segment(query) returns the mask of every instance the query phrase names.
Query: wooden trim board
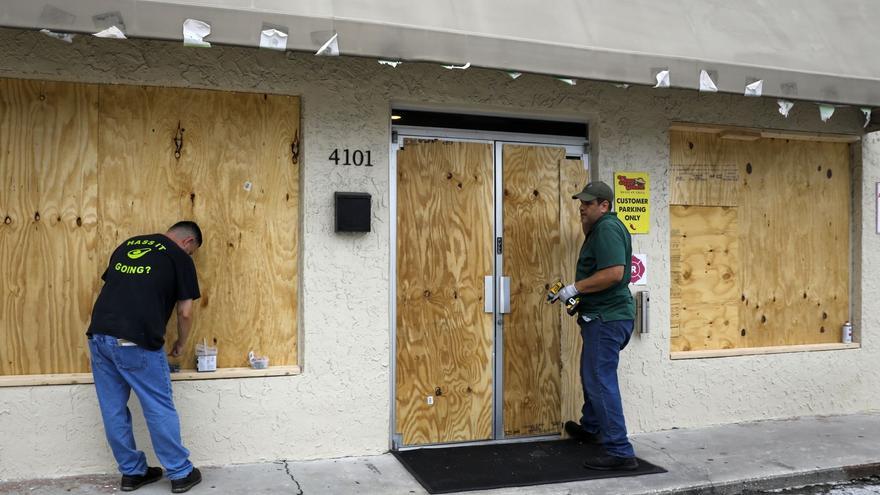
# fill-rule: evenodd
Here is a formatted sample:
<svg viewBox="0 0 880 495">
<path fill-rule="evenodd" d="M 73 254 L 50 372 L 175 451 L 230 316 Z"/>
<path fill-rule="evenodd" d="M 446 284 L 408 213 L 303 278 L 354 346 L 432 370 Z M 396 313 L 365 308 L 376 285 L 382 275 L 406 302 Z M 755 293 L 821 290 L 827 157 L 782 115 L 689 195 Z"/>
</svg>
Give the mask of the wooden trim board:
<svg viewBox="0 0 880 495">
<path fill-rule="evenodd" d="M 731 126 L 677 122 L 670 125 L 669 131 L 698 132 L 720 134 L 723 139 L 733 139 L 750 141 L 760 138 L 766 138 L 831 142 L 855 143 L 860 141 L 861 137 L 857 135 L 826 133 L 803 132 L 773 129 L 759 129 Z"/>
<path fill-rule="evenodd" d="M 854 349 L 861 349 L 861 343 L 851 343 L 847 344 L 839 343 L 831 343 L 829 344 L 812 344 L 770 347 L 761 347 L 730 349 L 723 349 L 699 351 L 679 351 L 670 353 L 670 360 L 677 360 L 728 357 L 738 356 L 774 354 L 804 352 L 827 351 Z"/>
<path fill-rule="evenodd" d="M 294 376 L 302 374 L 299 366 L 292 366 L 277 366 L 264 369 L 238 368 L 222 368 L 212 372 L 198 372 L 194 370 L 185 370 L 171 374 L 172 381 L 210 380 L 236 378 L 251 378 L 277 376 Z M 0 387 L 11 387 L 53 385 L 94 384 L 92 373 L 71 373 L 65 374 L 17 375 L 0 377 Z"/>
</svg>

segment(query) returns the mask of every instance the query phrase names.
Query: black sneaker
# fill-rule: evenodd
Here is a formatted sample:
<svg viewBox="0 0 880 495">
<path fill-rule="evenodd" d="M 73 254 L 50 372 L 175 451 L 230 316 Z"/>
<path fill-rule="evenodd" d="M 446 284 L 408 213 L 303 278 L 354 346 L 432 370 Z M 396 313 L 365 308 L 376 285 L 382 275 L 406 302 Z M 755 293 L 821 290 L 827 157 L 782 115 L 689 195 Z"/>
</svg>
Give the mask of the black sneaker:
<svg viewBox="0 0 880 495">
<path fill-rule="evenodd" d="M 148 467 L 144 475 L 135 475 L 131 476 L 123 474 L 120 485 L 120 490 L 126 492 L 133 491 L 143 486 L 157 481 L 162 478 L 163 472 L 161 468 L 157 467 Z"/>
<path fill-rule="evenodd" d="M 572 438 L 584 443 L 591 444 L 601 444 L 601 439 L 599 435 L 585 431 L 580 423 L 573 421 L 567 421 L 564 425 L 565 432 Z"/>
<path fill-rule="evenodd" d="M 175 480 L 171 480 L 172 488 L 172 493 L 184 493 L 202 481 L 202 477 L 200 471 L 194 467 L 190 473 L 186 477 Z"/>
<path fill-rule="evenodd" d="M 620 457 L 609 455 L 602 455 L 598 456 L 588 457 L 584 463 L 584 467 L 589 469 L 610 471 L 614 470 L 631 471 L 637 469 L 639 466 L 637 459 L 634 457 Z"/>
</svg>

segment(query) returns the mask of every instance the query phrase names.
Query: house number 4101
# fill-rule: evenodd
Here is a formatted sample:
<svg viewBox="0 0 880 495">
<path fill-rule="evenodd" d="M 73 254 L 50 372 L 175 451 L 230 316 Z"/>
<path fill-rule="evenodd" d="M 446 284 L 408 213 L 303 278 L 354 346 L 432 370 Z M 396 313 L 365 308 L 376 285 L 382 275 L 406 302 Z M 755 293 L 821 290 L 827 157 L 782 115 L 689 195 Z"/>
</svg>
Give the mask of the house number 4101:
<svg viewBox="0 0 880 495">
<path fill-rule="evenodd" d="M 333 161 L 335 165 L 351 166 L 349 165 L 372 167 L 373 165 L 371 161 L 371 151 L 358 149 L 354 150 L 344 149 L 341 150 L 337 148 L 333 150 L 329 157 L 329 161 Z"/>
</svg>

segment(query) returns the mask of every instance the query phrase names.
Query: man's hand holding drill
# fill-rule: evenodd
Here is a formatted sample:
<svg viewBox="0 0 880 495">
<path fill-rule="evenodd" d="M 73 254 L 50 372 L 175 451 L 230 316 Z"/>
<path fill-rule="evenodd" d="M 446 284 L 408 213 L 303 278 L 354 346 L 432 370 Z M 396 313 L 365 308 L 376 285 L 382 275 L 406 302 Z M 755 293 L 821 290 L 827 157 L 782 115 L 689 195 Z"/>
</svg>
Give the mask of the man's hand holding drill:
<svg viewBox="0 0 880 495">
<path fill-rule="evenodd" d="M 577 307 L 580 302 L 579 293 L 574 284 L 564 285 L 560 282 L 556 282 L 548 291 L 547 299 L 549 303 L 554 303 L 558 300 L 562 300 L 569 315 L 574 315 L 577 311 Z"/>
<path fill-rule="evenodd" d="M 556 299 L 560 298 L 565 301 L 579 294 L 574 284 L 570 284 L 565 286 L 556 294 Z"/>
</svg>

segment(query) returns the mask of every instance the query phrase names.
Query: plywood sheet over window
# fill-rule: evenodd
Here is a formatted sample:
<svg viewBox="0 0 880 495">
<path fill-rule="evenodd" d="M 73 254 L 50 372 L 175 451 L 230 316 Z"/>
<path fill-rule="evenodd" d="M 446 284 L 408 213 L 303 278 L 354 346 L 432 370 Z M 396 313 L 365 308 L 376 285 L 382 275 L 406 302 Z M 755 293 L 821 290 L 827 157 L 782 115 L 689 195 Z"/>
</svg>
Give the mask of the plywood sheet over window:
<svg viewBox="0 0 880 495">
<path fill-rule="evenodd" d="M 671 242 L 671 351 L 682 351 L 827 343 L 840 342 L 840 325 L 849 319 L 851 175 L 848 143 L 761 138 L 751 141 L 724 140 L 719 135 L 697 132 L 671 131 L 671 203 L 670 210 Z"/>
<path fill-rule="evenodd" d="M 86 371 L 88 364 L 84 333 L 99 280 L 98 260 L 103 258 L 97 227 L 97 131 L 99 90 L 94 86 L 0 79 L 0 375 Z"/>
<path fill-rule="evenodd" d="M 203 229 L 205 243 L 195 256 L 202 291 L 187 355 L 191 356 L 194 342 L 204 339 L 219 346 L 219 367 L 245 366 L 249 349 L 269 356 L 272 365 L 296 364 L 297 326 L 299 169 L 290 148 L 299 135 L 299 100 L 295 97 L 196 90 L 0 80 L 0 145 L 11 152 L 0 155 L 0 170 L 5 184 L 14 184 L 0 193 L 0 214 L 10 220 L 0 225 L 3 293 L 14 295 L 5 298 L 0 333 L 3 345 L 0 375 L 88 372 L 84 333 L 100 283 L 100 275 L 113 248 L 127 237 L 143 233 L 160 232 L 179 219 L 195 219 Z M 175 157 L 175 137 L 182 137 L 179 159 Z M 175 325 L 173 317 L 167 334 L 173 342 Z M 189 357 L 180 362 L 185 369 L 194 366 Z"/>
</svg>

